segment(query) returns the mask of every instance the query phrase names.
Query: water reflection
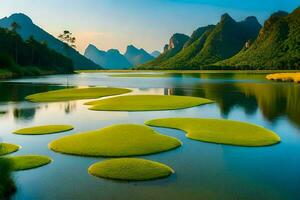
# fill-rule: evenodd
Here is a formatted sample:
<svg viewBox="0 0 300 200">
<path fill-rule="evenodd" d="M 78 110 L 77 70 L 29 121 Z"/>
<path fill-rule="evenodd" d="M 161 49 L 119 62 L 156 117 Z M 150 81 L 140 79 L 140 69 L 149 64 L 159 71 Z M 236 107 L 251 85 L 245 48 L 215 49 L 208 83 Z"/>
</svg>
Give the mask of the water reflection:
<svg viewBox="0 0 300 200">
<path fill-rule="evenodd" d="M 34 119 L 35 113 L 36 115 L 36 109 L 38 109 L 34 107 L 32 108 L 14 108 L 13 111 L 13 115 L 15 120 L 23 120 L 21 121 L 25 120 L 25 121 Z"/>
<path fill-rule="evenodd" d="M 259 109 L 265 118 L 271 122 L 274 122 L 281 117 L 286 117 L 295 124 L 300 127 L 300 119 L 298 115 L 300 111 L 300 86 L 296 84 L 276 83 L 243 83 L 240 82 L 236 83 L 201 83 L 193 85 L 188 88 L 180 88 L 180 85 L 177 87 L 165 90 L 165 94 L 170 95 L 185 95 L 203 97 L 215 100 L 219 107 L 222 115 L 226 118 L 235 107 L 238 107 L 244 110 L 247 115 L 253 115 Z"/>
<path fill-rule="evenodd" d="M 275 83 L 264 84 L 262 83 L 240 83 L 225 83 L 221 84 L 217 83 L 207 83 L 194 85 L 190 88 L 182 88 L 178 87 L 166 90 L 164 94 L 173 95 L 185 95 L 203 97 L 215 100 L 219 107 L 222 115 L 226 118 L 235 107 L 242 108 L 247 115 L 253 115 L 259 109 L 265 118 L 272 122 L 276 122 L 279 117 L 288 117 L 292 122 L 300 127 L 300 119 L 299 115 L 300 111 L 300 86 L 295 84 Z"/>
<path fill-rule="evenodd" d="M 16 102 L 23 101 L 25 97 L 31 94 L 49 91 L 50 90 L 62 89 L 66 87 L 62 86 L 49 84 L 36 84 L 20 83 L 0 82 L 0 91 L 1 93 L 0 98 L 0 102 Z"/>
<path fill-rule="evenodd" d="M 64 105 L 64 112 L 67 114 L 69 114 L 76 111 L 77 105 L 75 102 L 66 102 Z"/>
</svg>

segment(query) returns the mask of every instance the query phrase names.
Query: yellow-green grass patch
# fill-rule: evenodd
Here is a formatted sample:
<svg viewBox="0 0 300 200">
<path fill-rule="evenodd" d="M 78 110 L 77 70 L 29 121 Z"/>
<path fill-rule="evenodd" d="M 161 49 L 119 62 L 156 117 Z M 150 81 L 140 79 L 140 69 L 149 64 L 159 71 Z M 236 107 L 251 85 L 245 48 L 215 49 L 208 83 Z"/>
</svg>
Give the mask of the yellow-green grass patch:
<svg viewBox="0 0 300 200">
<path fill-rule="evenodd" d="M 177 129 L 185 131 L 188 138 L 205 142 L 224 144 L 231 145 L 255 147 L 256 146 L 264 146 L 273 145 L 279 143 L 281 139 L 278 135 L 270 130 L 264 128 L 259 126 L 243 122 L 229 120 L 217 119 L 211 119 L 189 118 L 165 118 L 161 119 L 157 119 L 151 120 L 146 122 L 147 125 L 160 127 L 171 128 Z"/>
<path fill-rule="evenodd" d="M 11 167 L 13 171 L 15 171 L 26 170 L 40 167 L 48 164 L 52 161 L 50 157 L 38 155 L 23 155 L 21 156 L 13 156 L 3 158 L 6 159 L 11 163 Z"/>
<path fill-rule="evenodd" d="M 19 150 L 20 146 L 14 144 L 4 143 L 0 143 L 0 156 L 6 155 L 17 151 Z"/>
<path fill-rule="evenodd" d="M 267 75 L 266 78 L 269 80 L 279 81 L 288 82 L 295 82 L 300 83 L 300 72 L 296 73 L 279 73 Z"/>
<path fill-rule="evenodd" d="M 63 137 L 53 141 L 49 144 L 49 148 L 57 152 L 76 155 L 85 156 L 119 157 L 142 155 L 157 153 L 173 149 L 177 147 L 181 146 L 181 142 L 175 138 L 160 134 L 151 128 L 144 125 L 126 124 L 122 124 L 120 125 L 113 125 L 102 129 L 75 134 Z"/>
<path fill-rule="evenodd" d="M 91 175 L 103 178 L 110 179 L 120 180 L 133 181 L 142 181 L 163 178 L 169 176 L 175 171 L 168 166 L 161 163 L 143 159 L 131 158 L 120 158 L 118 159 L 112 159 L 96 163 L 89 167 L 88 171 Z"/>
<path fill-rule="evenodd" d="M 124 96 L 121 96 L 100 100 L 88 102 L 85 104 L 92 106 L 88 109 L 92 110 L 103 111 L 146 111 L 167 110 L 172 110 L 188 108 L 205 104 L 212 103 L 212 100 L 197 97 L 183 96 L 176 96 L 154 95 L 128 95 Z"/>
<path fill-rule="evenodd" d="M 20 129 L 13 132 L 14 134 L 25 135 L 42 135 L 58 133 L 68 131 L 73 129 L 74 127 L 70 125 L 46 125 L 44 126 L 38 126 L 26 128 Z"/>
<path fill-rule="evenodd" d="M 79 88 L 65 89 L 57 90 L 41 93 L 39 93 L 27 96 L 26 99 L 32 102 L 57 102 L 64 101 L 77 100 L 88 99 L 92 99 L 109 96 L 118 95 L 127 93 L 131 92 L 131 90 L 123 88 L 105 88 L 95 87 L 93 88 Z"/>
</svg>

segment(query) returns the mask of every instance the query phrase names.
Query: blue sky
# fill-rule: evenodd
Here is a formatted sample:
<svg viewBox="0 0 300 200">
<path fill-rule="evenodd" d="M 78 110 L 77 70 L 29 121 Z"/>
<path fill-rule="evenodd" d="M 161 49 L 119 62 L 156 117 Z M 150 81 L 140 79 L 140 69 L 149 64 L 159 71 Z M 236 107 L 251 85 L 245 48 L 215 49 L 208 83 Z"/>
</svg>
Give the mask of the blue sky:
<svg viewBox="0 0 300 200">
<path fill-rule="evenodd" d="M 221 14 L 228 12 L 235 20 L 241 20 L 247 16 L 251 15 L 255 15 L 262 24 L 272 12 L 279 10 L 291 11 L 300 5 L 300 0 L 250 0 L 246 1 L 240 0 L 0 0 L 0 18 L 5 17 L 17 12 L 21 12 L 30 16 L 34 22 L 55 36 L 65 29 L 67 29 L 74 33 L 78 40 L 77 43 L 78 49 L 82 52 L 89 43 L 93 43 L 101 49 L 106 50 L 112 48 L 116 48 L 124 51 L 128 43 L 138 47 L 142 47 L 149 51 L 157 50 L 161 51 L 163 46 L 174 32 L 189 34 L 198 27 L 209 24 L 214 24 L 219 21 Z"/>
</svg>

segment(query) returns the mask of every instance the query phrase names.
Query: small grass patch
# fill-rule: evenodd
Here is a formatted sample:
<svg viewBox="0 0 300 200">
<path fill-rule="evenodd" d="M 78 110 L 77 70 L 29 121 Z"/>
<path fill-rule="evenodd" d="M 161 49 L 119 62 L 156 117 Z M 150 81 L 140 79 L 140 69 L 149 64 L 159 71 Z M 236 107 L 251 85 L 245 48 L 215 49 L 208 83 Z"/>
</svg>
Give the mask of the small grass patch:
<svg viewBox="0 0 300 200">
<path fill-rule="evenodd" d="M 128 95 L 124 96 L 114 97 L 106 99 L 94 101 L 86 103 L 86 105 L 91 105 L 90 110 L 105 111 L 146 111 L 167 110 L 172 110 L 188 108 L 200 105 L 211 103 L 214 102 L 210 100 L 202 98 L 185 96 L 175 96 L 153 95 Z"/>
<path fill-rule="evenodd" d="M 118 95 L 127 93 L 131 92 L 131 90 L 123 88 L 99 88 L 94 87 L 96 88 L 80 88 L 64 89 L 35 94 L 27 96 L 26 99 L 32 102 L 55 102 L 66 101 L 77 100 L 88 99 L 92 99 L 109 96 Z"/>
<path fill-rule="evenodd" d="M 233 145 L 242 146 L 266 146 L 275 144 L 280 142 L 280 138 L 278 135 L 271 131 L 259 126 L 247 123 L 235 121 L 218 119 L 209 119 L 187 118 L 164 118 L 162 119 L 157 119 L 151 120 L 146 122 L 147 125 L 160 127 L 171 128 L 177 129 L 185 131 L 188 138 L 205 142 Z"/>
<path fill-rule="evenodd" d="M 300 83 L 300 72 L 296 73 L 279 73 L 267 75 L 266 78 L 269 80 L 279 81 L 288 82 L 293 82 Z"/>
<path fill-rule="evenodd" d="M 20 129 L 12 133 L 15 133 L 13 134 L 26 135 L 40 135 L 51 134 L 63 132 L 68 131 L 73 129 L 73 126 L 67 125 L 46 125 L 44 126 L 39 126 L 26 128 Z"/>
<path fill-rule="evenodd" d="M 143 125 L 127 124 L 120 125 L 114 125 L 98 130 L 81 133 L 63 137 L 54 141 L 49 144 L 49 148 L 57 152 L 76 155 L 85 156 L 121 157 L 143 155 L 162 152 L 173 149 L 180 146 L 182 144 L 178 139 L 160 134 L 149 127 Z"/>
<path fill-rule="evenodd" d="M 18 151 L 20 147 L 18 145 L 6 143 L 0 143 L 0 156 L 6 155 L 14 152 Z"/>
<path fill-rule="evenodd" d="M 143 159 L 131 158 L 120 158 L 118 159 L 113 159 L 100 162 L 96 163 L 89 167 L 88 171 L 91 175 L 103 178 L 120 180 L 133 181 L 139 181 L 157 179 L 169 176 L 175 171 L 168 166 L 161 163 Z"/>
<path fill-rule="evenodd" d="M 26 170 L 40 167 L 48 164 L 52 161 L 50 157 L 37 155 L 24 155 L 22 156 L 17 156 L 5 157 L 4 159 L 8 160 L 11 164 L 11 167 L 13 171 L 15 171 Z"/>
</svg>

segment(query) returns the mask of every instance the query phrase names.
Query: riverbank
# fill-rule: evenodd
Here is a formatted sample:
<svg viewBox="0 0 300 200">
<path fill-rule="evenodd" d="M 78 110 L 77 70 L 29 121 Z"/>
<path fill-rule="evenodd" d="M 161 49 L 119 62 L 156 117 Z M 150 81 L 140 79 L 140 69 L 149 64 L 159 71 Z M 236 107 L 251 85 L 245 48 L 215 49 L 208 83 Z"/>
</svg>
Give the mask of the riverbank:
<svg viewBox="0 0 300 200">
<path fill-rule="evenodd" d="M 279 73 L 290 72 L 292 73 L 300 71 L 298 70 L 76 70 L 75 73 L 135 73 L 152 72 L 171 73 L 247 73 L 268 74 Z"/>
</svg>

